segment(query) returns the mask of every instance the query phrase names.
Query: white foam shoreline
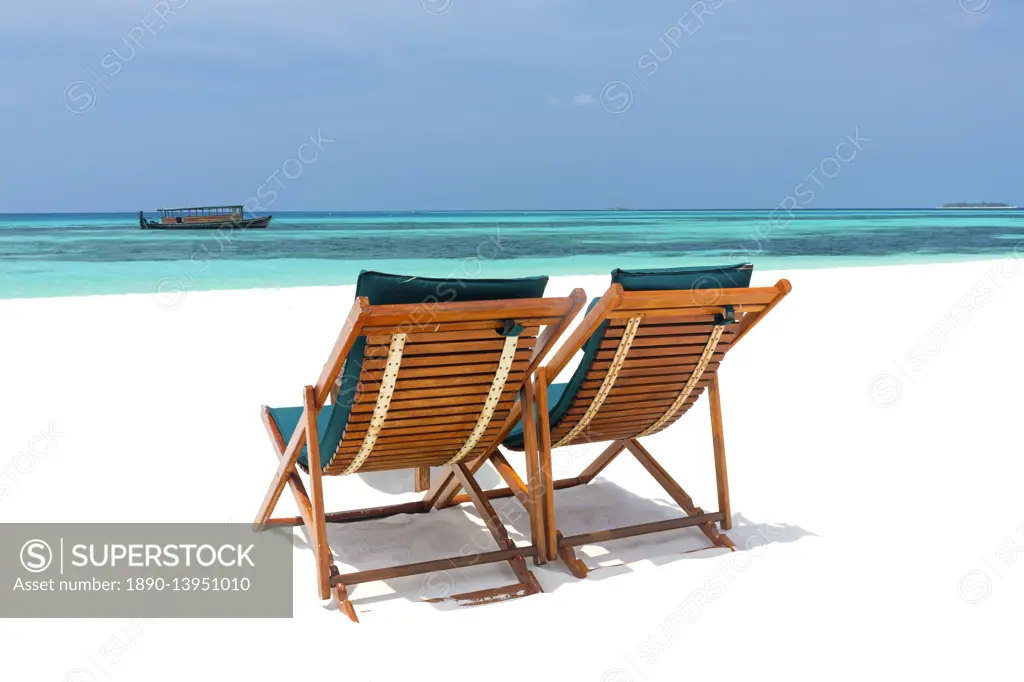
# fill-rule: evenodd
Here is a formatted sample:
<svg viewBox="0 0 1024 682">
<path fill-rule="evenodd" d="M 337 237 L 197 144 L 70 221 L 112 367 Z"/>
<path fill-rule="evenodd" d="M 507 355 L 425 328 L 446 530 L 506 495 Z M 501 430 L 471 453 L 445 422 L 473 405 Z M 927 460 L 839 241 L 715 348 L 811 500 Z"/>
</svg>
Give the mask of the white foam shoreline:
<svg viewBox="0 0 1024 682">
<path fill-rule="evenodd" d="M 730 679 L 855 679 L 930 675 L 978 679 L 1003 672 L 1019 640 L 1019 607 L 1024 601 L 1024 561 L 1005 547 L 1024 547 L 1019 389 L 1024 383 L 1020 346 L 1024 333 L 1024 260 L 983 260 L 942 264 L 755 272 L 755 286 L 790 278 L 794 292 L 730 354 L 720 373 L 736 542 L 745 552 L 686 552 L 708 545 L 694 528 L 641 536 L 583 550 L 588 564 L 609 566 L 578 582 L 558 563 L 532 568 L 546 593 L 502 604 L 453 609 L 419 601 L 433 589 L 421 576 L 360 586 L 351 592 L 363 624 L 352 624 L 317 600 L 311 551 L 294 549 L 294 619 L 275 621 L 158 620 L 114 661 L 102 651 L 106 642 L 122 634 L 128 620 L 0 620 L 0 638 L 11 653 L 0 665 L 3 679 L 63 679 L 77 668 L 92 672 L 71 682 L 228 677 L 279 681 L 330 674 L 357 681 L 464 675 L 483 669 L 491 680 L 519 680 L 535 676 L 608 681 L 677 680 L 685 674 Z M 259 405 L 298 405 L 303 385 L 315 381 L 349 307 L 354 287 L 350 286 L 190 292 L 173 307 L 149 294 L 1 300 L 0 473 L 42 429 L 56 428 L 61 438 L 13 481 L 1 474 L 0 518 L 5 522 L 116 521 L 252 521 L 273 472 L 274 458 L 258 415 Z M 361 570 L 449 555 L 487 535 L 473 513 L 449 511 L 332 527 L 329 538 L 340 562 Z M 637 463 L 622 456 L 591 486 L 558 492 L 559 527 L 567 534 L 666 518 L 679 513 Z M 647 440 L 648 447 L 701 507 L 714 510 L 716 499 L 707 402 L 704 398 L 678 425 Z M 411 471 L 325 480 L 329 511 L 413 500 Z M 508 566 L 493 564 L 450 573 L 444 588 L 459 591 L 510 583 Z M 609 275 L 551 278 L 548 296 L 583 287 L 590 298 L 603 293 Z M 574 476 L 602 446 L 554 452 L 557 476 Z M 512 501 L 495 505 L 519 540 L 529 527 Z M 277 514 L 297 513 L 286 495 Z M 498 485 L 496 473 L 482 474 L 484 486 Z"/>
</svg>

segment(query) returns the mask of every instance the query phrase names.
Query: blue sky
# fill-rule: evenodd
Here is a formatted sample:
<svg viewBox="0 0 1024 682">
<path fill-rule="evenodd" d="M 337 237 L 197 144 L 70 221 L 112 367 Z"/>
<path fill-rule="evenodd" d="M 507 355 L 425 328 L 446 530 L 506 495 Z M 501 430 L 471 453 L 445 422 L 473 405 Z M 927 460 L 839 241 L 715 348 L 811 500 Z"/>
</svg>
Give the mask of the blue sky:
<svg viewBox="0 0 1024 682">
<path fill-rule="evenodd" d="M 1023 5 L 1015 0 L 722 0 L 629 3 L 588 0 L 292 0 L 94 0 L 37 0 L 4 9 L 0 45 L 0 211 L 127 211 L 171 205 L 237 202 L 274 188 L 270 210 L 657 208 L 754 208 L 775 206 L 802 184 L 813 183 L 816 195 L 806 208 L 928 206 L 956 200 L 1024 202 L 1024 82 Z M 846 144 L 836 162 L 837 145 L 860 132 L 859 150 Z M 299 146 L 320 135 L 321 147 Z"/>
</svg>

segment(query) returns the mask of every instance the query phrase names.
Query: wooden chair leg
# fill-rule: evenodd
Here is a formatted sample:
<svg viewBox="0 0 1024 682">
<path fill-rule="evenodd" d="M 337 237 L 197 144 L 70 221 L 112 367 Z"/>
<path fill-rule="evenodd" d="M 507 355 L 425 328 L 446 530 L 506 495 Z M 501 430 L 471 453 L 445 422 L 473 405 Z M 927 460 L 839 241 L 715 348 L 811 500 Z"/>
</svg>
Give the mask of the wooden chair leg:
<svg viewBox="0 0 1024 682">
<path fill-rule="evenodd" d="M 490 461 L 511 491 L 523 507 L 529 510 L 530 500 L 529 489 L 526 483 L 522 481 L 518 474 L 500 451 L 496 451 L 490 456 Z"/>
<path fill-rule="evenodd" d="M 423 500 L 429 507 L 439 509 L 447 508 L 454 505 L 454 498 L 462 487 L 450 469 L 445 469 L 437 477 L 432 480 L 429 490 L 425 493 Z M 489 452 L 467 460 L 467 469 L 474 474 L 487 462 L 491 453 Z"/>
<path fill-rule="evenodd" d="M 503 524 L 467 467 L 460 462 L 453 465 L 452 469 L 454 474 L 469 496 L 501 550 L 514 550 L 516 546 L 509 536 Z M 526 593 L 531 594 L 543 591 L 539 583 L 528 568 L 524 559 L 520 555 L 507 560 L 522 585 L 526 589 Z"/>
<path fill-rule="evenodd" d="M 579 559 L 575 552 L 573 547 L 568 545 L 558 547 L 558 555 L 574 577 L 582 579 L 587 577 L 589 570 L 585 563 Z M 556 530 L 555 534 L 556 540 L 556 544 L 561 545 L 564 536 Z"/>
<path fill-rule="evenodd" d="M 530 513 L 535 504 L 539 506 L 538 517 L 543 521 L 543 531 L 547 537 L 546 555 L 548 562 L 560 558 L 574 577 L 582 579 L 588 575 L 589 569 L 577 556 L 572 545 L 562 546 L 563 534 L 557 530 L 554 506 L 554 477 L 551 465 L 550 428 L 546 410 L 547 385 L 538 378 L 538 387 L 543 384 L 543 406 L 538 399 L 539 423 L 537 427 L 540 436 L 539 451 L 537 467 L 530 467 L 531 457 L 526 457 L 529 479 L 531 470 L 536 469 L 540 477 L 543 494 L 539 497 L 530 493 L 537 490 L 537 482 L 528 486 L 522 481 L 503 455 L 497 451 L 491 455 L 490 460 L 512 493 Z M 586 483 L 626 448 L 625 441 L 616 441 L 597 458 L 588 469 L 594 470 L 594 474 L 588 478 L 582 474 L 573 485 Z M 524 442 L 526 428 L 524 424 Z M 542 550 L 538 545 L 538 554 Z"/>
<path fill-rule="evenodd" d="M 722 413 L 717 371 L 712 377 L 708 390 L 711 419 L 719 510 L 725 515 L 720 524 L 721 530 L 728 530 L 732 528 L 732 518 L 729 491 Z"/>
<path fill-rule="evenodd" d="M 334 582 L 332 589 L 340 611 L 349 617 L 351 621 L 358 623 L 359 620 L 352 604 L 348 597 L 346 586 L 341 582 Z M 340 573 L 336 566 L 332 562 L 330 566 L 330 577 L 333 582 L 336 577 L 340 575 Z"/>
<path fill-rule="evenodd" d="M 268 490 L 253 522 L 253 530 L 261 531 L 270 519 L 284 489 L 287 485 L 294 468 L 281 468 L 279 467 L 275 474 Z"/>
<path fill-rule="evenodd" d="M 546 555 L 553 559 L 558 553 L 557 529 L 554 502 L 554 480 L 551 459 L 551 446 L 548 395 L 547 367 L 540 367 L 536 374 L 536 398 L 538 418 L 536 428 L 538 439 L 538 449 L 540 476 L 543 487 L 541 493 L 541 513 L 543 520 L 543 528 L 546 544 Z"/>
<path fill-rule="evenodd" d="M 310 482 L 310 498 L 312 509 L 312 525 L 309 529 L 317 562 L 317 574 L 321 599 L 329 599 L 331 595 L 330 574 L 331 555 L 326 536 L 326 521 L 322 485 L 322 471 L 320 463 L 319 440 L 317 429 L 314 388 L 306 385 L 304 395 L 307 441 L 307 453 Z"/>
<path fill-rule="evenodd" d="M 499 451 L 492 455 L 492 462 L 514 495 L 525 508 L 529 509 L 530 500 L 534 499 L 529 493 L 527 486 L 520 478 L 505 458 Z M 553 534 L 555 549 L 549 556 L 549 561 L 554 561 L 556 557 L 561 558 L 571 573 L 578 578 L 585 578 L 590 570 L 577 557 L 572 546 L 558 547 L 564 536 L 555 527 Z"/>
<path fill-rule="evenodd" d="M 430 467 L 417 467 L 415 470 L 415 492 L 425 492 L 429 490 L 431 485 L 430 476 Z"/>
<path fill-rule="evenodd" d="M 697 516 L 705 514 L 704 510 L 694 504 L 692 499 L 642 445 L 635 438 L 627 441 L 626 447 L 641 464 L 683 510 L 689 516 Z M 711 521 L 698 525 L 702 531 L 715 546 L 728 548 L 734 550 L 736 545 L 725 535 L 719 532 Z"/>
<path fill-rule="evenodd" d="M 542 479 L 537 452 L 538 446 L 538 432 L 535 416 L 536 412 L 535 393 L 533 384 L 529 380 L 523 385 L 522 398 L 523 409 L 522 416 L 524 439 L 524 450 L 527 472 L 527 500 L 526 507 L 530 517 L 531 531 L 531 538 L 538 551 L 534 562 L 539 565 L 545 563 L 549 560 L 542 505 Z"/>
<path fill-rule="evenodd" d="M 584 482 L 589 483 L 621 453 L 626 447 L 626 441 L 620 440 L 611 443 L 579 476 Z"/>
<path fill-rule="evenodd" d="M 536 496 L 531 494 L 527 484 L 522 481 L 514 469 L 502 453 L 496 450 L 491 456 L 490 461 L 505 482 L 509 489 L 529 515 L 531 528 L 531 541 L 537 550 L 534 560 L 535 565 L 542 565 L 550 559 L 544 553 L 543 539 L 540 535 L 543 530 L 541 522 L 540 500 Z"/>
</svg>

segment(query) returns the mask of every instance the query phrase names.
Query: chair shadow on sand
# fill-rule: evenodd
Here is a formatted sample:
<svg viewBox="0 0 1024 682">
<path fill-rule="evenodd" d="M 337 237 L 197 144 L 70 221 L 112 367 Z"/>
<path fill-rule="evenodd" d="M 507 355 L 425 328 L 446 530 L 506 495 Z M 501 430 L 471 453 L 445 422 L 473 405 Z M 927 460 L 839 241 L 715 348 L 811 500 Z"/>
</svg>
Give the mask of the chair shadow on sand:
<svg viewBox="0 0 1024 682">
<path fill-rule="evenodd" d="M 421 562 L 497 549 L 492 536 L 471 504 L 424 514 L 403 514 L 384 519 L 327 525 L 328 540 L 336 562 L 362 571 L 404 563 Z M 668 499 L 641 497 L 606 479 L 600 478 L 588 485 L 559 490 L 556 494 L 558 529 L 565 535 L 681 517 L 683 511 Z M 728 550 L 711 546 L 706 537 L 695 527 L 629 537 L 577 548 L 578 555 L 592 570 L 587 580 L 603 580 L 636 570 L 638 562 L 664 565 L 683 560 L 709 558 L 729 554 Z M 435 607 L 447 610 L 459 605 L 446 597 L 516 580 L 509 564 L 502 562 L 444 570 L 356 586 L 350 598 L 358 611 L 366 611 L 371 604 L 399 599 L 432 602 Z M 726 532 L 741 553 L 776 543 L 789 543 L 816 534 L 791 523 L 756 522 L 738 513 L 733 515 L 733 528 Z M 516 545 L 529 545 L 530 529 L 528 515 L 515 499 L 502 498 L 491 501 Z M 546 592 L 554 592 L 564 584 L 578 582 L 559 560 L 538 567 L 528 558 L 528 565 Z M 397 471 L 365 481 L 377 490 L 409 492 L 409 471 Z M 305 532 L 293 534 L 293 546 L 308 551 L 308 537 Z M 337 611 L 336 602 L 324 608 Z"/>
</svg>

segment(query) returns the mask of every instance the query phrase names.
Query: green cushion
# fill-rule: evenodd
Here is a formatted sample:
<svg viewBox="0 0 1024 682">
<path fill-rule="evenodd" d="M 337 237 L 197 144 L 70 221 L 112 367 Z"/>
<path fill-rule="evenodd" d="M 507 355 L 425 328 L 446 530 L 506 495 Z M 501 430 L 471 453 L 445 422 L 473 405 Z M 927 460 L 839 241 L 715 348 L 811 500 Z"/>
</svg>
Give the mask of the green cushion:
<svg viewBox="0 0 1024 682">
<path fill-rule="evenodd" d="M 651 291 L 724 288 L 748 288 L 753 268 L 752 264 L 706 268 L 694 267 L 637 271 L 628 271 L 617 269 L 612 271 L 612 283 L 620 283 L 628 291 Z M 565 416 L 582 385 L 598 351 L 608 325 L 605 320 L 583 345 L 583 358 L 567 384 L 552 384 L 549 389 L 549 426 L 553 431 Z M 524 447 L 521 423 L 516 426 L 502 444 L 508 448 L 519 451 Z M 588 306 L 587 313 L 594 307 L 599 299 L 593 299 Z M 557 385 L 560 391 L 556 399 L 554 391 Z"/>
<path fill-rule="evenodd" d="M 532 298 L 542 298 L 549 278 L 544 276 L 509 279 L 451 279 L 396 275 L 362 270 L 357 281 L 355 296 L 366 296 L 372 305 L 381 305 L 494 300 Z"/>
<path fill-rule="evenodd" d="M 542 298 L 548 281 L 546 276 L 506 279 L 451 279 L 396 275 L 362 270 L 357 281 L 355 297 L 367 297 L 371 305 L 385 305 L 534 298 Z M 340 442 L 347 423 L 358 384 L 366 341 L 361 335 L 356 340 L 346 358 L 338 393 L 333 405 L 325 406 L 318 417 L 322 465 L 326 465 Z M 299 420 L 302 408 L 277 408 L 269 410 L 281 427 L 276 415 L 280 412 L 283 420 L 285 410 L 299 410 L 290 423 L 292 431 Z M 305 466 L 309 466 L 304 447 L 298 460 Z M 292 432 L 282 427 L 282 434 L 287 442 Z"/>
<path fill-rule="evenodd" d="M 301 418 L 303 409 L 300 405 L 299 407 L 267 408 L 286 444 L 290 439 Z M 325 405 L 318 416 L 317 421 L 318 434 L 323 434 L 327 428 L 331 417 L 336 405 Z M 308 459 L 305 445 L 301 451 L 299 459 L 303 466 L 308 466 Z"/>
<path fill-rule="evenodd" d="M 520 420 L 511 431 L 509 435 L 503 443 L 505 446 L 515 450 L 524 450 L 523 422 Z M 561 384 L 551 384 L 548 388 L 548 393 L 549 413 L 553 410 L 549 407 L 559 402 L 568 384 L 563 383 Z"/>
<path fill-rule="evenodd" d="M 650 291 L 729 288 L 745 288 L 749 286 L 753 268 L 752 264 L 747 263 L 730 266 L 710 267 L 689 267 L 669 269 L 643 270 L 630 271 L 619 269 L 613 270 L 611 274 L 612 283 L 620 283 L 625 291 Z"/>
</svg>

